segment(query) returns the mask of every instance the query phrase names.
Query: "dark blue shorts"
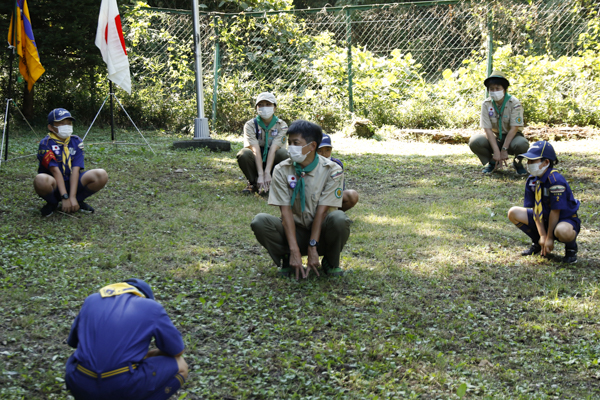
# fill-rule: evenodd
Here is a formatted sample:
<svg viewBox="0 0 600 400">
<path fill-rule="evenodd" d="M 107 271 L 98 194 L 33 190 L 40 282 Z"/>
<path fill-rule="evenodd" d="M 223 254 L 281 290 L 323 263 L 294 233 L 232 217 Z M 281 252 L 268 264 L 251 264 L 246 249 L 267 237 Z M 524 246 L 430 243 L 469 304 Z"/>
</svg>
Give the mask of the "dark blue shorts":
<svg viewBox="0 0 600 400">
<path fill-rule="evenodd" d="M 77 201 L 81 201 L 90 196 L 91 192 L 85 188 L 81 181 L 83 177 L 87 171 L 81 171 L 79 175 L 79 179 L 77 193 Z M 54 190 L 53 193 L 57 203 L 62 201 L 62 197 L 57 186 Z M 65 181 L 65 186 L 68 193 L 70 189 L 70 181 Z"/>
<path fill-rule="evenodd" d="M 82 372 L 77 369 L 77 362 L 72 355 L 67 362 L 66 369 L 66 385 L 76 400 L 101 400 L 105 399 L 118 400 L 165 400 L 170 398 L 181 386 L 184 382 L 183 377 L 178 374 L 179 369 L 176 360 L 171 357 L 159 356 L 146 359 L 131 372 L 127 372 L 103 379 L 94 378 Z"/>
<path fill-rule="evenodd" d="M 565 222 L 571 224 L 577 235 L 579 234 L 581 222 L 576 213 L 572 217 L 568 218 L 559 218 L 558 223 Z M 536 231 L 537 231 L 537 226 L 535 223 L 533 215 L 533 209 L 527 208 L 528 222 L 528 226 Z M 548 217 L 543 220 L 546 231 L 548 227 Z M 555 240 L 559 241 L 558 239 Z"/>
</svg>

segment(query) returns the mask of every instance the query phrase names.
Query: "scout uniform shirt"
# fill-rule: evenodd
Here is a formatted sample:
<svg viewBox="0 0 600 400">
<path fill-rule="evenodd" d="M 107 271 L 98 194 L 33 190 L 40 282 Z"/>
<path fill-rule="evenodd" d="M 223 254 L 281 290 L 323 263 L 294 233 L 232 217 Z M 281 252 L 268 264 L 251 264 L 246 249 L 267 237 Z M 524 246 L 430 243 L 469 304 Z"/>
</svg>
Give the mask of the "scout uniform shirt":
<svg viewBox="0 0 600 400">
<path fill-rule="evenodd" d="M 502 138 L 503 140 L 514 125 L 520 127 L 517 132 L 522 132 L 524 123 L 523 120 L 523 108 L 519 100 L 512 95 L 504 107 L 502 118 Z M 500 117 L 494 108 L 492 98 L 488 98 L 482 103 L 481 119 L 480 124 L 482 129 L 491 129 L 497 137 L 499 133 L 498 122 Z M 500 111 L 502 104 L 498 105 L 496 102 L 496 108 Z"/>
<path fill-rule="evenodd" d="M 171 321 L 162 305 L 153 300 L 136 296 L 132 294 L 122 294 L 118 296 L 103 298 L 100 293 L 95 293 L 87 297 L 73 324 L 67 341 L 68 345 L 76 349 L 72 357 L 85 368 L 98 373 L 117 369 L 131 363 L 141 363 L 148 352 L 150 342 L 154 337 L 157 348 L 171 355 L 176 355 L 184 349 L 184 344 L 180 333 Z"/>
<path fill-rule="evenodd" d="M 311 171 L 306 173 L 304 178 L 305 186 L 305 212 L 301 212 L 301 201 L 299 192 L 292 207 L 295 224 L 306 229 L 310 229 L 318 206 L 323 205 L 338 208 L 342 206 L 342 200 L 344 180 L 343 171 L 338 164 L 319 155 L 315 155 L 319 158 L 318 165 Z M 276 206 L 290 206 L 293 189 L 289 183 L 293 182 L 297 183 L 298 178 L 292 161 L 288 158 L 277 165 L 274 170 L 268 204 Z"/>
<path fill-rule="evenodd" d="M 527 179 L 526 184 L 524 200 L 524 208 L 533 208 L 535 204 L 535 188 L 538 178 L 541 182 L 542 198 L 542 211 L 544 221 L 549 221 L 550 210 L 560 210 L 559 221 L 575 217 L 580 205 L 580 201 L 575 199 L 567 182 L 563 176 L 554 169 L 549 169 L 539 178 L 531 176 Z"/>
<path fill-rule="evenodd" d="M 69 154 L 68 158 L 71 164 L 69 169 L 69 162 L 63 164 L 64 146 L 58 143 L 48 135 L 40 142 L 37 156 L 39 163 L 38 173 L 43 173 L 51 175 L 50 167 L 58 167 L 62 174 L 64 181 L 68 181 L 73 167 L 80 167 L 80 170 L 84 170 L 84 158 L 83 143 L 78 136 L 71 135 L 67 146 Z"/>
<path fill-rule="evenodd" d="M 255 118 L 251 119 L 252 120 L 247 121 L 244 127 L 244 147 L 248 148 L 257 143 L 262 150 L 265 146 L 265 136 L 263 128 L 255 124 Z M 279 119 L 269 133 L 269 148 L 274 143 L 280 148 L 286 148 L 287 144 L 287 139 L 286 135 L 288 127 L 285 121 Z"/>
</svg>

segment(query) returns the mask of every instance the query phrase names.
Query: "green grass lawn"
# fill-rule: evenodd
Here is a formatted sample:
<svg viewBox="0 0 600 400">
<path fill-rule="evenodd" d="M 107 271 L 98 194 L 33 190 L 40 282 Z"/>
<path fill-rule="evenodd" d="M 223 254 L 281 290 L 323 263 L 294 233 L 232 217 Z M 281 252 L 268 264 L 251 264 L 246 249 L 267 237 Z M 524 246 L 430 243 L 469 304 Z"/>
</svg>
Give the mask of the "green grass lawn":
<svg viewBox="0 0 600 400">
<path fill-rule="evenodd" d="M 190 376 L 178 399 L 440 399 L 463 398 L 514 399 L 591 399 L 600 398 L 600 314 L 600 139 L 555 143 L 561 162 L 559 166 L 582 205 L 579 262 L 573 266 L 559 263 L 565 247 L 558 243 L 553 258 L 519 257 L 529 240 L 505 218 L 509 207 L 522 204 L 524 181 L 511 171 L 482 177 L 479 162 L 466 145 L 346 139 L 334 134 L 334 154 L 346 163 L 347 187 L 359 190 L 360 203 L 347 213 L 352 220 L 350 239 L 343 253 L 342 267 L 354 271 L 343 278 L 312 278 L 302 282 L 279 278 L 265 250 L 260 247 L 248 225 L 258 212 L 280 213 L 259 196 L 247 197 L 239 192 L 246 186 L 234 157 L 242 145 L 238 137 L 218 137 L 232 140 L 231 153 L 172 150 L 173 136 L 147 133 L 156 155 L 143 146 L 92 145 L 86 148 L 86 168 L 105 168 L 109 175 L 108 187 L 88 201 L 97 210 L 96 214 L 68 216 L 57 213 L 43 220 L 38 211 L 44 202 L 36 196 L 31 183 L 38 167 L 35 157 L 21 158 L 0 167 L 0 399 L 67 399 L 63 378 L 65 361 L 74 351 L 65 344 L 69 329 L 85 298 L 102 286 L 131 277 L 146 279 L 184 337 Z M 36 153 L 37 143 L 32 134 L 11 137 L 11 155 Z M 95 131 L 85 142 L 107 142 L 110 133 Z M 118 131 L 118 140 L 142 142 L 135 132 Z"/>
</svg>

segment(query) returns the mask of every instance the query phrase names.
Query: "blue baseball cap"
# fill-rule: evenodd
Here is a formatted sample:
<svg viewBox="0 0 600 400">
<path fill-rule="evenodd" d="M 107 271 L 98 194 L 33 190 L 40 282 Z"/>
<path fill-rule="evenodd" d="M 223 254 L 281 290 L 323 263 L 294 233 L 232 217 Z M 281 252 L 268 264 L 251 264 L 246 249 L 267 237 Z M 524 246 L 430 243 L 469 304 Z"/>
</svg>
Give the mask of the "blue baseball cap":
<svg viewBox="0 0 600 400">
<path fill-rule="evenodd" d="M 322 140 L 318 148 L 327 147 L 332 147 L 331 137 L 327 134 L 323 134 L 322 136 Z"/>
<path fill-rule="evenodd" d="M 151 288 L 148 283 L 140 279 L 135 278 L 131 278 L 131 279 L 126 280 L 123 282 L 130 284 L 130 285 L 135 287 L 140 291 L 149 299 L 154 300 L 154 296 Z"/>
<path fill-rule="evenodd" d="M 49 124 L 53 124 L 55 122 L 61 121 L 65 119 L 70 119 L 75 120 L 75 119 L 68 110 L 67 110 L 63 108 L 57 108 L 53 110 L 48 114 L 48 122 Z"/>
<path fill-rule="evenodd" d="M 552 146 L 549 142 L 542 140 L 532 144 L 527 152 L 519 155 L 519 156 L 530 160 L 534 160 L 543 158 L 555 161 L 557 159 L 556 154 Z"/>
</svg>

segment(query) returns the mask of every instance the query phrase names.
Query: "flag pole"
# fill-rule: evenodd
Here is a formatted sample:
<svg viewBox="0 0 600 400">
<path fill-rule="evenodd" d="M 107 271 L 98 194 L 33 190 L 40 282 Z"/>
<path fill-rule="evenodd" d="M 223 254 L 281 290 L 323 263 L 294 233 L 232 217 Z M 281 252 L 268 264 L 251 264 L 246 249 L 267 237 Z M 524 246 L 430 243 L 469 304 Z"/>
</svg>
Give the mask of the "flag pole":
<svg viewBox="0 0 600 400">
<path fill-rule="evenodd" d="M 14 5 L 12 22 L 11 39 L 12 39 L 9 45 L 10 56 L 9 57 L 9 77 L 7 93 L 8 97 L 6 100 L 12 100 L 13 71 L 14 58 L 14 54 L 16 49 L 16 44 L 15 39 L 16 35 L 17 19 L 16 10 L 17 12 L 17 4 L 16 0 L 15 0 Z M 5 124 L 6 139 L 5 143 L 4 156 L 4 160 L 7 161 L 8 157 L 9 140 L 10 114 L 9 109 L 10 105 L 9 101 L 7 101 Z M 15 44 L 13 47 L 11 43 Z M 4 134 L 3 139 L 4 141 Z"/>
<path fill-rule="evenodd" d="M 115 140 L 114 125 L 114 114 L 113 101 L 114 93 L 113 88 L 113 84 L 112 80 L 109 79 L 109 89 L 110 103 L 111 133 L 111 139 L 114 143 Z"/>
</svg>

